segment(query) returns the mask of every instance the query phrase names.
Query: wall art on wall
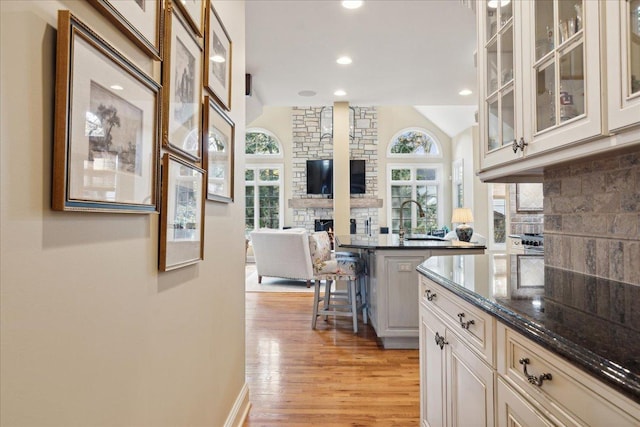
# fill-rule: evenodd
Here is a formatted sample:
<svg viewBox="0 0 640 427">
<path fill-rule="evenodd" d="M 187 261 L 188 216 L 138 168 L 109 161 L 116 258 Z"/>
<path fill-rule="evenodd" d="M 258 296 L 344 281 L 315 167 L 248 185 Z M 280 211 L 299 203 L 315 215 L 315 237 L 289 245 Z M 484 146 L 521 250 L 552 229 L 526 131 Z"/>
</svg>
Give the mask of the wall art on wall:
<svg viewBox="0 0 640 427">
<path fill-rule="evenodd" d="M 205 171 L 173 155 L 166 153 L 163 158 L 162 175 L 162 201 L 160 221 L 159 271 L 168 271 L 196 263 L 203 259 L 204 236 L 204 181 Z"/>
<path fill-rule="evenodd" d="M 211 91 L 216 99 L 226 110 L 230 111 L 231 105 L 231 97 L 232 43 L 228 34 L 214 8 L 211 4 L 208 13 L 208 33 L 205 40 L 205 84 Z"/>
<path fill-rule="evenodd" d="M 178 6 L 185 17 L 191 29 L 195 32 L 197 36 L 202 37 L 204 34 L 205 10 L 205 0 L 176 0 L 171 3 Z"/>
<path fill-rule="evenodd" d="M 88 0 L 94 7 L 104 15 L 129 38 L 139 47 L 154 59 L 161 60 L 161 40 L 162 16 L 162 0 L 132 0 L 128 1 L 116 0 Z"/>
<path fill-rule="evenodd" d="M 160 86 L 66 10 L 61 10 L 58 14 L 56 89 L 52 206 L 53 210 L 76 210 L 143 213 L 157 212 L 157 169 L 159 146 L 159 114 L 161 102 Z"/>
<path fill-rule="evenodd" d="M 204 142 L 205 168 L 207 172 L 207 199 L 224 202 L 232 202 L 234 197 L 234 143 L 235 125 L 232 121 L 215 102 L 213 98 L 205 95 L 205 113 L 204 126 L 207 131 Z"/>
<path fill-rule="evenodd" d="M 187 27 L 185 22 L 179 11 L 169 6 L 165 18 L 165 30 L 166 36 L 163 69 L 169 72 L 163 72 L 164 103 L 163 114 L 163 146 L 196 162 L 201 160 L 201 134 L 202 126 L 201 122 L 202 70 L 202 47 L 199 41 Z"/>
</svg>

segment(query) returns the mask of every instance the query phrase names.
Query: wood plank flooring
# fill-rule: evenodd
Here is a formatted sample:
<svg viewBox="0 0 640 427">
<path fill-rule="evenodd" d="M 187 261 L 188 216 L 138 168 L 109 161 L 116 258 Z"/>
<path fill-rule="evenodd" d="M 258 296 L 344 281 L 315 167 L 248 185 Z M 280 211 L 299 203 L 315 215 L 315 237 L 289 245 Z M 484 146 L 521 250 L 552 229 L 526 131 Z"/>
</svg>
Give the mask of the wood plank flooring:
<svg viewBox="0 0 640 427">
<path fill-rule="evenodd" d="M 353 334 L 350 318 L 331 318 L 326 322 L 319 318 L 317 330 L 311 330 L 312 294 L 302 293 L 257 293 L 246 293 L 246 374 L 250 393 L 251 409 L 244 426 L 419 426 L 419 356 L 417 350 L 385 350 L 378 346 L 375 333 L 371 327 L 360 322 L 358 335 Z"/>
</svg>

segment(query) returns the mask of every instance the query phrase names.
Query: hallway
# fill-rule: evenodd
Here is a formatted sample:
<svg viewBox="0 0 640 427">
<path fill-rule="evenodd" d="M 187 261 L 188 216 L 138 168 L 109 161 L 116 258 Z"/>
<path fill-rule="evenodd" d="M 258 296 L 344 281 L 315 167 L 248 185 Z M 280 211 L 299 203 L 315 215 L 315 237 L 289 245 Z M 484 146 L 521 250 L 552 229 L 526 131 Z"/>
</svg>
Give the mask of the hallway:
<svg viewBox="0 0 640 427">
<path fill-rule="evenodd" d="M 312 293 L 281 293 L 247 292 L 246 297 L 246 374 L 252 406 L 244 426 L 419 426 L 419 358 L 417 350 L 384 350 L 378 347 L 373 329 L 361 323 L 358 335 L 352 333 L 350 319 L 346 318 L 325 322 L 319 319 L 317 331 L 311 330 Z"/>
</svg>

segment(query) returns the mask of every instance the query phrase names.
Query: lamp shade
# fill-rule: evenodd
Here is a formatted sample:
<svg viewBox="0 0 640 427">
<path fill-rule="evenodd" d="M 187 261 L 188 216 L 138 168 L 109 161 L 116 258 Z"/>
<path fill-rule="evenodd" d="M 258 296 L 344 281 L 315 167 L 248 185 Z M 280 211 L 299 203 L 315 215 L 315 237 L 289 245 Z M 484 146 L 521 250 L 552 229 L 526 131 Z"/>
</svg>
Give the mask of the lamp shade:
<svg viewBox="0 0 640 427">
<path fill-rule="evenodd" d="M 474 221 L 472 213 L 469 208 L 455 208 L 453 212 L 451 222 L 454 223 L 473 223 Z"/>
</svg>

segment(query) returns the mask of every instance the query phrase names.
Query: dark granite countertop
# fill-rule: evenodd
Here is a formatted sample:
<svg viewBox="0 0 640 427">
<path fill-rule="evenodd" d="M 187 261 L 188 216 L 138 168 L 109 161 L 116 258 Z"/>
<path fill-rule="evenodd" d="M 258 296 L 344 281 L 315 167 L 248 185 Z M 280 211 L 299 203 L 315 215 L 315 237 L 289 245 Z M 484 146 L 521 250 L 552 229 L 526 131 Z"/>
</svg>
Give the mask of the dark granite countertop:
<svg viewBox="0 0 640 427">
<path fill-rule="evenodd" d="M 344 235 L 336 236 L 337 247 L 342 248 L 371 250 L 392 249 L 404 250 L 427 249 L 487 249 L 484 244 L 462 242 L 455 240 L 443 240 L 439 238 L 433 238 L 423 235 L 417 235 L 411 236 L 403 242 L 400 242 L 398 234 L 376 234 L 371 236 L 364 234 L 355 234 L 353 235 Z"/>
<path fill-rule="evenodd" d="M 640 403 L 640 287 L 624 283 L 545 266 L 543 254 L 520 254 L 488 253 L 484 255 L 460 255 L 432 257 L 417 268 L 420 273 L 450 290 L 465 300 L 493 315 L 506 324 L 615 388 L 635 401 Z"/>
</svg>

